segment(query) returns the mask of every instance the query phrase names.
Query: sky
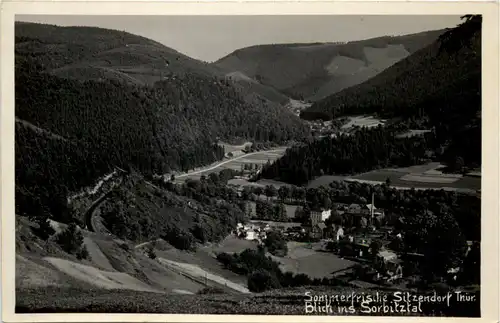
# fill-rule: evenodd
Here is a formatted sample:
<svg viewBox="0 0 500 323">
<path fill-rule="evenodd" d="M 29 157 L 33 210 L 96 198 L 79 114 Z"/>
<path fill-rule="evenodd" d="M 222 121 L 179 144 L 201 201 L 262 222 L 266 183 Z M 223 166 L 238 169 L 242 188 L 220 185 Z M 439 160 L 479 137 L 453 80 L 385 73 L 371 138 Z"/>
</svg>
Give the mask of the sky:
<svg viewBox="0 0 500 323">
<path fill-rule="evenodd" d="M 332 42 L 340 42 L 360 40 L 389 35 L 393 36 L 447 28 L 456 26 L 461 21 L 459 16 L 416 15 L 356 16 L 339 15 L 335 16 L 192 16 L 92 16 L 88 15 L 72 16 L 64 15 L 54 16 L 42 15 L 32 16 L 16 16 L 17 21 L 45 23 L 63 26 L 90 26 L 121 30 L 152 39 L 191 57 L 205 61 L 211 62 L 223 57 L 237 49 L 260 44 Z"/>
</svg>

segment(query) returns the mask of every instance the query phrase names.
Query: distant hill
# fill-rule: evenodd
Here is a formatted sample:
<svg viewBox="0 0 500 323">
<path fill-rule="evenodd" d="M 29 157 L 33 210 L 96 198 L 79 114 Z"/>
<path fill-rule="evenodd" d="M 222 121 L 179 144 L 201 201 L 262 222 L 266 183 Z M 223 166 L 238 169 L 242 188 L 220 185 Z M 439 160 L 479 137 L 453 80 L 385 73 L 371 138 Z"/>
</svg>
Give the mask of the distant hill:
<svg viewBox="0 0 500 323">
<path fill-rule="evenodd" d="M 16 26 L 16 43 L 15 47 L 17 56 L 27 56 L 36 57 L 37 61 L 44 66 L 45 70 L 57 76 L 81 80 L 108 80 L 112 79 L 132 85 L 144 86 L 149 85 L 172 76 L 180 76 L 191 74 L 206 77 L 226 78 L 225 74 L 217 67 L 189 57 L 177 51 L 152 40 L 120 31 L 93 27 L 63 27 L 41 24 L 18 22 Z M 287 97 L 262 85 L 245 82 L 241 80 L 234 80 L 234 84 L 244 97 L 254 101 L 256 95 L 273 103 L 283 103 L 288 101 Z"/>
<path fill-rule="evenodd" d="M 283 44 L 254 46 L 237 50 L 212 64 L 230 74 L 237 73 L 262 84 L 273 88 L 280 92 L 296 99 L 303 99 L 315 101 L 346 88 L 363 82 L 376 75 L 393 64 L 435 41 L 445 30 L 438 30 L 403 36 L 389 37 L 390 36 L 346 43 Z"/>
<path fill-rule="evenodd" d="M 451 142 L 451 147 L 456 146 L 453 150 L 461 151 L 460 155 L 467 155 L 471 162 L 479 162 L 480 158 L 481 136 L 481 17 L 468 17 L 464 23 L 444 34 L 441 38 L 364 83 L 351 87 L 317 102 L 301 112 L 301 117 L 305 119 L 329 119 L 348 114 L 358 114 L 375 113 L 385 118 L 400 117 L 418 119 L 427 118 L 427 127 L 435 127 L 440 142 Z"/>
<path fill-rule="evenodd" d="M 125 33 L 96 28 L 78 27 L 61 27 L 21 23 L 16 25 L 16 180 L 18 212 L 37 212 L 41 209 L 58 210 L 69 191 L 77 190 L 110 171 L 114 166 L 137 170 L 146 175 L 159 174 L 175 170 L 186 170 L 210 163 L 223 157 L 223 148 L 215 144 L 218 140 L 245 139 L 253 141 L 282 143 L 307 137 L 308 130 L 301 120 L 286 109 L 253 93 L 247 93 L 212 72 L 212 68 L 147 39 Z M 152 83 L 152 70 L 166 61 L 177 63 L 167 64 L 173 67 L 163 79 Z M 121 71 L 133 67 L 140 70 L 137 74 Z M 157 68 L 164 71 L 168 68 Z"/>
<path fill-rule="evenodd" d="M 316 119 L 316 114 L 327 119 L 347 113 L 370 113 L 375 112 L 381 115 L 388 116 L 399 115 L 409 107 L 413 107 L 433 96 L 446 94 L 444 89 L 472 78 L 477 78 L 480 74 L 481 53 L 480 49 L 480 29 L 471 37 L 472 47 L 465 46 L 454 52 L 450 53 L 442 50 L 442 41 L 438 40 L 397 63 L 376 76 L 356 86 L 351 87 L 316 102 L 309 108 L 304 110 L 301 116 L 307 119 Z M 474 90 L 479 90 L 476 83 Z"/>
<path fill-rule="evenodd" d="M 464 23 L 450 30 L 432 44 L 420 50 L 371 79 L 361 84 L 344 90 L 316 103 L 301 112 L 301 118 L 327 120 L 346 115 L 361 114 L 376 114 L 384 118 L 398 119 L 383 128 L 363 129 L 352 136 L 328 137 L 288 151 L 284 156 L 262 170 L 261 177 L 279 179 L 294 183 L 302 184 L 321 174 L 353 174 L 377 168 L 412 165 L 424 161 L 431 150 L 434 159 L 446 164 L 455 171 L 462 172 L 465 167 L 477 168 L 481 166 L 481 16 L 466 16 Z M 416 124 L 432 130 L 423 138 L 396 139 L 402 128 Z"/>
<path fill-rule="evenodd" d="M 128 80 L 134 84 L 141 85 L 151 84 L 171 74 L 182 75 L 189 73 L 194 73 L 198 75 L 212 76 L 216 73 L 216 69 L 205 63 L 191 58 L 152 40 L 120 31 L 93 27 L 62 27 L 50 25 L 18 22 L 15 29 L 16 42 L 15 49 L 17 55 L 24 56 L 28 55 L 36 58 L 39 63 L 43 65 L 45 70 L 49 71 L 58 76 L 94 80 L 104 76 L 110 77 L 114 74 L 118 78 L 122 78 L 118 75 L 126 75 Z M 86 69 L 93 71 L 79 75 Z"/>
</svg>

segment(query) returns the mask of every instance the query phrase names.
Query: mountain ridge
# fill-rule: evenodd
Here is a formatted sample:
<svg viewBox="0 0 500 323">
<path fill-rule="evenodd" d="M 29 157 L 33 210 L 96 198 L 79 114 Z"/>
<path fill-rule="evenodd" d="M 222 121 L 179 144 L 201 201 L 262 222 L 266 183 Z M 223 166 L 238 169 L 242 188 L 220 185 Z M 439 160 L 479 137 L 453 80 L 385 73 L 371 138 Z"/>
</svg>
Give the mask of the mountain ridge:
<svg viewBox="0 0 500 323">
<path fill-rule="evenodd" d="M 407 55 L 401 51 L 393 58 L 395 48 L 385 48 L 390 44 L 402 45 L 410 54 L 431 42 L 446 30 L 436 30 L 400 36 L 384 36 L 363 40 L 344 43 L 283 44 L 271 44 L 250 46 L 238 49 L 211 64 L 229 72 L 240 72 L 259 82 L 294 98 L 305 99 L 315 101 L 326 95 L 330 94 L 359 83 L 371 77 Z M 365 47 L 382 48 L 383 50 L 376 54 L 378 63 L 373 67 L 367 66 L 368 70 L 358 77 L 355 75 L 357 66 L 362 66 L 368 63 L 365 53 Z M 347 75 L 335 75 L 328 72 L 328 67 L 337 57 L 345 57 L 344 61 L 336 62 L 340 66 L 350 65 Z M 297 68 L 296 72 L 288 70 Z M 348 57 L 351 61 L 345 62 Z"/>
<path fill-rule="evenodd" d="M 33 55 L 43 64 L 45 69 L 57 76 L 81 80 L 90 80 L 113 79 L 133 85 L 144 86 L 152 86 L 155 82 L 163 80 L 169 77 L 183 75 L 190 73 L 205 77 L 226 78 L 224 74 L 216 67 L 205 62 L 194 59 L 178 51 L 153 40 L 125 32 L 109 29 L 93 27 L 68 27 L 22 22 L 16 22 L 16 55 L 20 56 Z M 262 85 L 256 85 L 239 80 L 232 84 L 246 97 L 252 102 L 256 96 L 266 100 L 271 104 L 282 104 L 288 99 L 280 94 L 274 93 Z"/>
</svg>

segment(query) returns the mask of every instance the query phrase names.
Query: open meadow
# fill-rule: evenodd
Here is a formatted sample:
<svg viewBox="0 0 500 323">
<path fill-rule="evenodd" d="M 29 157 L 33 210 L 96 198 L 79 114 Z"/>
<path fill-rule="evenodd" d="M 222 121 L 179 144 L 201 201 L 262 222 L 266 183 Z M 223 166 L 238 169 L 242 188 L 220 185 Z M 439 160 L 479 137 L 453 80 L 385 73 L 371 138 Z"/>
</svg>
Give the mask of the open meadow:
<svg viewBox="0 0 500 323">
<path fill-rule="evenodd" d="M 322 243 L 314 243 L 310 244 L 300 242 L 290 241 L 287 243 L 288 249 L 287 257 L 278 257 L 270 255 L 272 259 L 278 262 L 283 271 L 289 271 L 297 274 L 302 273 L 314 278 L 319 278 L 330 277 L 333 273 L 347 269 L 353 266 L 355 262 L 343 259 L 337 256 L 332 253 L 323 251 Z M 237 238 L 231 235 L 219 244 L 204 248 L 196 254 L 205 252 L 212 255 L 222 252 L 233 253 L 239 253 L 247 249 L 252 249 L 254 250 L 258 247 L 256 242 Z M 232 281 L 238 282 L 243 284 L 245 278 L 240 276 L 240 278 L 232 277 Z M 297 225 L 296 223 L 290 223 L 291 227 Z M 228 273 L 223 269 L 225 278 Z M 254 223 L 267 221 L 251 221 Z"/>
<path fill-rule="evenodd" d="M 348 119 L 348 121 L 340 128 L 343 130 L 348 130 L 354 127 L 367 127 L 369 128 L 374 127 L 385 124 L 386 120 L 378 119 L 378 118 L 374 116 L 367 115 L 365 116 L 352 116 L 344 117 Z"/>
<path fill-rule="evenodd" d="M 190 179 L 200 179 L 202 175 L 208 176 L 211 173 L 218 173 L 224 169 L 241 170 L 245 164 L 258 165 L 265 165 L 268 161 L 272 162 L 281 157 L 286 151 L 287 147 L 279 147 L 264 151 L 260 151 L 246 154 L 242 153 L 241 154 L 234 152 L 234 157 L 226 158 L 223 160 L 202 168 L 196 169 L 187 173 L 176 175 L 176 180 L 182 182 L 189 178 Z"/>
<path fill-rule="evenodd" d="M 341 181 L 367 183 L 375 185 L 385 183 L 388 178 L 391 186 L 398 189 L 437 189 L 454 190 L 460 192 L 475 192 L 481 188 L 481 177 L 464 176 L 459 174 L 449 174 L 443 173 L 438 169 L 443 166 L 438 163 L 433 162 L 427 164 L 401 168 L 389 168 L 372 171 L 352 176 L 333 176 L 325 175 L 312 180 L 308 183 L 307 187 L 315 187 L 326 186 L 333 181 Z"/>
<path fill-rule="evenodd" d="M 290 241 L 287 243 L 288 249 L 288 253 L 286 257 L 282 257 L 270 256 L 279 263 L 282 270 L 292 272 L 296 274 L 305 274 L 313 278 L 319 278 L 330 277 L 336 272 L 345 270 L 355 265 L 356 263 L 352 261 L 340 258 L 332 253 L 323 251 L 318 243 L 312 244 Z"/>
</svg>

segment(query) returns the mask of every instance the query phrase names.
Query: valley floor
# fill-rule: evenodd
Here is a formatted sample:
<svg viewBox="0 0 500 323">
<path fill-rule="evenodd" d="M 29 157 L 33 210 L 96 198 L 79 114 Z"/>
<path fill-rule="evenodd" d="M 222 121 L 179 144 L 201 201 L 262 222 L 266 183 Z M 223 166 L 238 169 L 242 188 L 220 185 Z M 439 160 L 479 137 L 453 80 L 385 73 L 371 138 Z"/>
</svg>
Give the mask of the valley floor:
<svg viewBox="0 0 500 323">
<path fill-rule="evenodd" d="M 211 173 L 217 173 L 225 169 L 241 170 L 242 166 L 246 164 L 254 164 L 263 165 L 269 161 L 272 162 L 281 157 L 285 152 L 288 147 L 276 147 L 278 148 L 262 151 L 258 151 L 246 154 L 233 152 L 234 156 L 204 167 L 199 168 L 189 172 L 175 175 L 176 180 L 182 182 L 189 178 L 190 179 L 199 180 L 202 175 L 208 176 Z"/>
<path fill-rule="evenodd" d="M 399 189 L 441 189 L 450 190 L 467 193 L 474 193 L 481 188 L 481 177 L 473 177 L 456 174 L 446 174 L 439 171 L 442 166 L 438 163 L 433 162 L 423 165 L 419 165 L 402 168 L 389 168 L 372 171 L 352 176 L 339 176 L 325 175 L 312 180 L 308 183 L 307 187 L 319 187 L 335 181 L 357 182 L 373 184 L 384 184 L 388 178 L 392 187 Z"/>
</svg>

